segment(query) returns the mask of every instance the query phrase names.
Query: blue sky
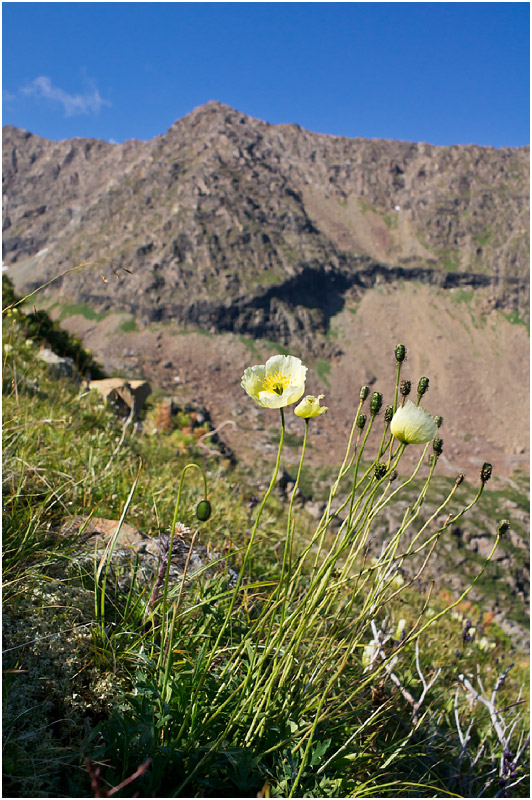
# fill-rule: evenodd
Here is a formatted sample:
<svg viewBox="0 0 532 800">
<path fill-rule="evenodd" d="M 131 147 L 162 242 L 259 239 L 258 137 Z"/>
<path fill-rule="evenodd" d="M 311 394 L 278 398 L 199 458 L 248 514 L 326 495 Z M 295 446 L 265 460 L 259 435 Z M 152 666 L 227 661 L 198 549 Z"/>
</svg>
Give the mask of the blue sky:
<svg viewBox="0 0 532 800">
<path fill-rule="evenodd" d="M 247 114 L 272 123 L 295 122 L 308 129 L 340 136 L 400 139 L 446 145 L 474 143 L 496 147 L 529 144 L 530 11 L 528 3 L 379 3 L 283 3 L 178 3 L 41 3 L 3 2 L 3 124 L 12 124 L 53 140 L 81 136 L 121 142 L 129 138 L 149 139 L 166 131 L 173 122 L 209 100 L 219 100 Z"/>
</svg>

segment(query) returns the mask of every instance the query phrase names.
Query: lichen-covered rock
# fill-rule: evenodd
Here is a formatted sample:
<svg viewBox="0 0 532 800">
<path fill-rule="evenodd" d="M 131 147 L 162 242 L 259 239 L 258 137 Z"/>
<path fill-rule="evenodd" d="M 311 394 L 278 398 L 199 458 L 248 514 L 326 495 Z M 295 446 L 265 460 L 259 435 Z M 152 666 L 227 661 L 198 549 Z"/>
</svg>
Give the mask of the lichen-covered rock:
<svg viewBox="0 0 532 800">
<path fill-rule="evenodd" d="M 118 534 L 112 553 L 111 564 L 121 591 L 128 591 L 130 587 L 134 568 L 138 569 L 137 578 L 142 581 L 155 583 L 160 566 L 168 547 L 168 536 L 164 535 L 159 538 L 150 537 L 131 525 L 123 523 Z M 178 523 L 174 539 L 172 557 L 169 576 L 170 586 L 180 585 L 186 563 L 188 563 L 186 584 L 200 576 L 211 577 L 217 572 L 227 573 L 231 582 L 236 580 L 237 572 L 227 564 L 227 558 L 200 545 L 194 545 L 191 550 L 192 533 L 188 528 Z M 104 556 L 117 529 L 118 521 L 101 518 L 85 518 L 77 516 L 62 527 L 61 534 L 71 536 L 79 535 L 80 549 L 73 559 L 73 563 L 93 569 L 95 554 L 97 559 Z"/>
</svg>

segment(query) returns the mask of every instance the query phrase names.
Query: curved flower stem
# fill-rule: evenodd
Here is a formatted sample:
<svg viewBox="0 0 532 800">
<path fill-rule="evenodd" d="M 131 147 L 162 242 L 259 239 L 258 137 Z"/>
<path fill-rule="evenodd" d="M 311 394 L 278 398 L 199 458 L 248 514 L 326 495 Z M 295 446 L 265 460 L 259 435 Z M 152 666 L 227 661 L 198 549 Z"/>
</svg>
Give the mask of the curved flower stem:
<svg viewBox="0 0 532 800">
<path fill-rule="evenodd" d="M 496 539 L 492 548 L 482 567 L 471 583 L 460 595 L 455 601 L 429 619 L 416 633 L 415 638 L 418 639 L 423 632 L 438 619 L 461 603 L 468 594 L 483 574 L 491 560 L 500 541 L 500 534 L 497 533 Z"/>
<path fill-rule="evenodd" d="M 280 407 L 281 421 L 281 432 L 276 462 L 273 474 L 268 488 L 259 507 L 255 521 L 239 572 L 237 582 L 234 588 L 229 608 L 221 627 L 216 641 L 212 649 L 201 677 L 196 687 L 194 694 L 195 699 L 214 658 L 217 652 L 219 644 L 225 631 L 234 608 L 239 591 L 243 581 L 245 571 L 263 510 L 277 479 L 280 463 L 281 454 L 284 442 L 285 432 L 285 427 L 284 410 Z M 225 667 L 221 674 L 221 678 L 225 673 Z M 183 725 L 178 738 L 179 738 L 183 729 Z"/>
<path fill-rule="evenodd" d="M 320 534 L 319 542 L 314 562 L 313 573 L 316 571 L 323 546 L 324 539 L 328 526 L 333 515 L 330 514 L 332 500 L 336 492 L 342 474 L 342 470 L 338 479 L 334 486 L 334 495 L 331 489 L 327 507 L 312 542 L 316 540 L 319 530 Z M 352 490 L 348 497 L 351 497 L 351 505 L 350 512 L 351 514 L 353 500 L 355 492 L 368 473 L 371 468 L 371 466 L 357 485 L 356 480 L 361 457 L 374 422 L 375 417 L 372 415 L 364 436 L 360 449 L 358 451 L 358 440 L 357 447 L 349 463 L 348 469 L 352 467 L 353 460 L 356 456 Z"/>
<path fill-rule="evenodd" d="M 393 411 L 396 412 L 397 408 L 398 395 L 400 382 L 400 375 L 401 371 L 402 361 L 398 361 L 397 364 L 396 378 L 396 382 L 394 396 Z"/>
<path fill-rule="evenodd" d="M 220 642 L 230 620 L 243 579 L 245 570 L 263 510 L 277 479 L 285 434 L 285 426 L 284 411 L 281 406 L 280 410 L 281 418 L 281 432 L 275 468 L 268 488 L 259 507 L 250 538 L 239 573 L 238 579 L 232 594 L 230 605 L 215 642 L 211 649 L 209 656 L 201 674 L 198 679 L 187 708 L 193 708 L 211 665 L 218 652 Z M 233 713 L 225 729 L 181 784 L 178 790 L 179 793 L 190 780 L 200 767 L 223 739 L 232 726 L 235 720 L 235 716 Z M 176 741 L 180 740 L 188 721 L 188 713 L 187 713 L 176 737 Z M 251 669 L 241 685 L 244 689 L 251 677 Z M 228 667 L 227 663 L 220 675 L 220 680 Z"/>
<path fill-rule="evenodd" d="M 451 525 L 455 523 L 459 519 L 477 503 L 484 489 L 484 483 L 481 483 L 479 490 L 472 501 L 455 516 L 449 519 L 427 540 L 415 550 L 411 550 L 416 541 L 429 524 L 452 496 L 457 487 L 456 483 L 448 497 L 441 506 L 422 527 L 416 537 L 411 543 L 408 550 L 401 558 L 416 554 L 422 550 Z"/>
<path fill-rule="evenodd" d="M 309 425 L 309 419 L 305 419 L 305 429 L 299 465 L 295 483 L 291 495 L 288 512 L 287 529 L 287 536 L 285 545 L 281 575 L 279 583 L 281 593 L 286 572 L 288 582 L 290 581 L 292 562 L 293 531 L 292 528 L 292 510 L 294 501 L 299 484 L 305 452 L 308 435 Z M 282 608 L 280 625 L 283 626 L 285 615 L 287 597 L 285 592 Z"/>
<path fill-rule="evenodd" d="M 361 449 L 356 462 L 353 475 L 352 487 L 350 495 L 350 504 L 347 519 L 347 526 L 349 529 L 354 507 L 356 491 L 360 486 L 374 466 L 374 461 L 367 469 L 359 482 L 357 484 L 357 479 L 360 460 L 361 455 L 365 447 L 366 441 L 372 426 L 374 417 L 372 418 L 369 425 L 364 438 Z"/>
</svg>

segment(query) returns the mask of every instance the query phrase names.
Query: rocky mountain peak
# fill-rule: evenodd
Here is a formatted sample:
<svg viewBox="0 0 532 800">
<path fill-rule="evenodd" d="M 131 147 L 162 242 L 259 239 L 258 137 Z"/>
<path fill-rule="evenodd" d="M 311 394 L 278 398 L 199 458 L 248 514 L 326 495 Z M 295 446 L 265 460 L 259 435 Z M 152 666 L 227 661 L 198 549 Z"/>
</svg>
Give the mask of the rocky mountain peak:
<svg viewBox="0 0 532 800">
<path fill-rule="evenodd" d="M 62 280 L 62 292 L 100 308 L 118 307 L 143 320 L 171 319 L 215 330 L 232 330 L 285 342 L 298 331 L 313 343 L 315 328 L 325 333 L 330 315 L 340 306 L 346 291 L 360 291 L 381 275 L 387 280 L 412 279 L 443 285 L 490 285 L 507 309 L 526 309 L 528 293 L 528 148 L 494 150 L 475 146 L 436 147 L 422 143 L 343 138 L 309 132 L 294 125 L 270 125 L 213 100 L 174 123 L 166 133 L 148 142 L 131 140 L 119 145 L 84 138 L 53 142 L 10 127 L 4 128 L 3 155 L 4 220 L 4 257 L 19 288 L 36 286 L 71 266 L 97 258 L 108 261 L 105 291 L 94 272 L 75 273 Z"/>
</svg>

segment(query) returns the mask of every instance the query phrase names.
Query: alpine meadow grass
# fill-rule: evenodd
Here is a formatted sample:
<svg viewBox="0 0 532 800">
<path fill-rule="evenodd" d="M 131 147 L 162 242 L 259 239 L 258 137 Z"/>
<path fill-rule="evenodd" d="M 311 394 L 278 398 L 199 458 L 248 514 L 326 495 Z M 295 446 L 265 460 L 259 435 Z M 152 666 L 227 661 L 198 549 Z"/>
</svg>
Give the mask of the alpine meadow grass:
<svg viewBox="0 0 532 800">
<path fill-rule="evenodd" d="M 323 514 L 313 523 L 298 499 L 309 442 L 327 409 L 320 397 L 305 395 L 306 367 L 294 356 L 276 355 L 265 364 L 243 368 L 242 390 L 279 426 L 278 446 L 266 491 L 259 498 L 255 485 L 264 479 L 199 449 L 177 455 L 169 433 L 150 436 L 130 428 L 81 381 L 53 377 L 37 357 L 38 342 L 50 340 L 53 324 L 26 313 L 6 282 L 3 340 L 3 414 L 4 792 L 12 796 L 277 797 L 529 797 L 526 668 L 511 642 L 467 596 L 482 579 L 511 523 L 494 517 L 490 550 L 462 591 L 446 595 L 431 571 L 434 556 L 459 519 L 474 512 L 488 490 L 492 467 L 487 461 L 470 482 L 459 473 L 443 493 L 435 478 L 442 449 L 441 420 L 423 409 L 430 380 L 422 376 L 415 390 L 401 375 L 406 347 L 395 348 L 395 392 L 388 405 L 380 394 L 361 386 L 343 459 L 327 486 Z M 275 489 L 283 459 L 286 414 L 295 413 L 301 424 L 300 460 L 291 492 L 282 500 Z M 125 526 L 134 526 L 159 545 L 157 567 L 147 572 L 138 553 L 126 563 L 117 558 Z M 91 355 L 65 334 L 61 347 L 84 370 L 98 366 Z M 87 533 L 94 518 L 114 521 L 106 546 L 97 548 Z M 374 551 L 375 527 L 399 502 L 404 510 Z M 178 547 L 183 556 L 178 576 L 173 567 Z M 412 467 L 403 457 L 406 449 L 417 454 Z M 210 556 L 198 563 L 199 546 Z"/>
</svg>

